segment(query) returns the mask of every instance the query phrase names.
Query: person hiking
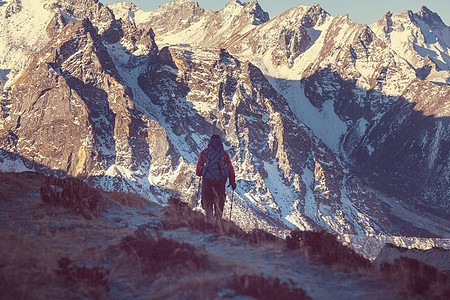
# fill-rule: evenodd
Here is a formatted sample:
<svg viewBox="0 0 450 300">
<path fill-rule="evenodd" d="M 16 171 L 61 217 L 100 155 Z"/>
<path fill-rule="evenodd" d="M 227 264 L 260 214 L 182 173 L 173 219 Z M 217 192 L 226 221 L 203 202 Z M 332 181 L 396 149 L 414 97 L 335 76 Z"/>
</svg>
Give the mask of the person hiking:
<svg viewBox="0 0 450 300">
<path fill-rule="evenodd" d="M 207 148 L 200 153 L 196 171 L 196 175 L 202 177 L 202 195 L 201 204 L 208 218 L 215 217 L 221 220 L 225 202 L 225 185 L 228 178 L 230 185 L 234 191 L 236 189 L 235 174 L 228 152 L 224 151 L 222 142 L 219 135 L 212 135 Z"/>
</svg>

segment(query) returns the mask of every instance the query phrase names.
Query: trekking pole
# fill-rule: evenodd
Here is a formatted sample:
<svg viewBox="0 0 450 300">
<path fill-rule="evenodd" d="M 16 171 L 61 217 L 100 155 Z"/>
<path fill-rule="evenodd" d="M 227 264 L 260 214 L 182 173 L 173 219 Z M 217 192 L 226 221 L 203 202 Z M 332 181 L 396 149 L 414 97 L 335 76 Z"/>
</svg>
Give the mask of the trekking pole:
<svg viewBox="0 0 450 300">
<path fill-rule="evenodd" d="M 234 198 L 234 189 L 233 189 L 231 202 L 230 211 L 230 218 L 229 218 L 231 222 L 231 220 L 232 209 Z"/>
<path fill-rule="evenodd" d="M 199 198 L 199 197 L 201 186 L 201 181 L 202 177 L 200 175 L 199 180 L 197 195 L 197 207 L 200 199 Z"/>
</svg>

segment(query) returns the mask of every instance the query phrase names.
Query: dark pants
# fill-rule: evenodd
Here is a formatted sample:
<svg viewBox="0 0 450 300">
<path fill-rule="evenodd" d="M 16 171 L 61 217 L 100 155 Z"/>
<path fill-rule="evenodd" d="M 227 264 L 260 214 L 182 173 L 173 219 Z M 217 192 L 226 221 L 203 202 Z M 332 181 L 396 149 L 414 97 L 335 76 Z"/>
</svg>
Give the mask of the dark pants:
<svg viewBox="0 0 450 300">
<path fill-rule="evenodd" d="M 209 217 L 215 216 L 217 218 L 222 218 L 223 211 L 225 202 L 225 182 L 219 182 L 215 183 L 203 182 L 202 187 L 202 206 L 206 213 L 206 216 Z"/>
</svg>

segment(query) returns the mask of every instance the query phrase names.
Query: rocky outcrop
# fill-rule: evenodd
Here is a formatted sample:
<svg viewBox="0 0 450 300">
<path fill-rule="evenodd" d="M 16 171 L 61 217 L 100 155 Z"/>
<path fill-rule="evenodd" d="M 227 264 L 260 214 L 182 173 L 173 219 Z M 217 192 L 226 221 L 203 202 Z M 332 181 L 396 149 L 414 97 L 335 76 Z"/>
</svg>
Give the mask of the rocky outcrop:
<svg viewBox="0 0 450 300">
<path fill-rule="evenodd" d="M 20 12 L 22 9 L 22 5 L 21 0 L 14 0 L 10 2 L 6 8 L 4 16 L 4 18 L 8 19 L 9 18 L 13 15 Z"/>
<path fill-rule="evenodd" d="M 57 19 L 63 19 L 78 20 L 89 19 L 98 29 L 98 34 L 103 37 L 103 39 L 110 43 L 114 43 L 119 41 L 123 35 L 120 22 L 116 21 L 114 15 L 110 9 L 102 4 L 97 0 L 73 0 L 67 1 L 55 0 L 49 4 L 49 9 L 55 12 Z M 51 31 L 53 20 L 49 25 Z"/>
<path fill-rule="evenodd" d="M 10 120 L 2 139 L 17 141 L 6 150 L 15 152 L 35 163 L 52 169 L 61 170 L 70 175 L 84 178 L 105 171 L 112 162 L 117 161 L 125 163 L 132 169 L 145 159 L 134 154 L 141 151 L 139 147 L 138 128 L 145 127 L 144 122 L 134 109 L 131 92 L 124 84 L 98 34 L 89 19 L 83 21 L 69 24 L 59 36 L 40 52 L 28 69 L 12 89 L 10 95 L 12 106 L 9 112 Z"/>
<path fill-rule="evenodd" d="M 156 34 L 159 36 L 172 31 L 179 32 L 189 27 L 193 24 L 198 22 L 205 12 L 206 11 L 197 4 L 199 3 L 188 0 L 175 0 L 173 1 L 159 6 L 150 17 L 142 25 L 145 27 L 150 27 L 155 28 Z M 161 19 L 167 20 L 161 23 Z"/>
<path fill-rule="evenodd" d="M 407 11 L 400 13 L 394 13 L 387 12 L 384 17 L 370 26 L 377 36 L 398 54 L 405 59 L 415 68 L 422 79 L 427 79 L 431 81 L 448 83 L 450 59 L 449 60 L 450 34 L 450 27 L 444 24 L 440 17 L 435 13 L 424 6 L 415 14 L 411 11 Z"/>
<path fill-rule="evenodd" d="M 239 53 L 251 51 L 251 55 L 262 56 L 270 54 L 273 65 L 278 67 L 285 65 L 291 67 L 296 59 L 310 47 L 317 37 L 312 28 L 322 26 L 330 16 L 327 12 L 322 9 L 319 5 L 315 4 L 308 7 L 295 7 L 285 12 L 276 18 L 269 21 L 254 29 L 244 36 L 230 39 L 224 42 L 224 46 L 231 50 L 229 51 Z"/>
</svg>

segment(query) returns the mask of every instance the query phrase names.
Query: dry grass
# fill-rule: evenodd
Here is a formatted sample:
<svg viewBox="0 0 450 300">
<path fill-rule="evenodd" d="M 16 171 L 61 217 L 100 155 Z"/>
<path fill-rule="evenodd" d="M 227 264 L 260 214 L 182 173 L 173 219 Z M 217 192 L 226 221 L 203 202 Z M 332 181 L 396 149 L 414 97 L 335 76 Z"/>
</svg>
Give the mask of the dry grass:
<svg viewBox="0 0 450 300">
<path fill-rule="evenodd" d="M 106 270 L 101 267 L 94 267 L 90 268 L 76 265 L 73 261 L 66 257 L 63 257 L 58 260 L 58 267 L 55 272 L 64 282 L 69 290 L 76 291 L 83 291 L 82 294 L 84 297 L 95 298 L 95 299 L 104 298 L 105 296 L 110 290 L 107 277 L 110 271 Z M 104 292 L 100 289 L 98 287 L 103 288 Z"/>
<path fill-rule="evenodd" d="M 169 269 L 172 273 L 188 271 L 193 271 L 205 268 L 208 264 L 206 255 L 201 251 L 192 245 L 161 237 L 146 229 L 140 228 L 134 232 L 134 234 L 123 238 L 120 244 L 120 248 L 124 250 L 133 258 L 135 258 L 143 273 L 154 275 Z"/>
<path fill-rule="evenodd" d="M 230 220 L 220 219 L 219 220 L 214 218 L 210 219 L 206 218 L 202 213 L 192 210 L 187 203 L 183 202 L 176 198 L 171 198 L 167 201 L 169 205 L 162 210 L 163 221 L 165 229 L 175 229 L 185 227 L 192 229 L 198 230 L 205 233 L 215 233 L 226 236 L 237 238 L 248 242 L 252 244 L 264 244 L 268 243 L 277 244 L 283 244 L 283 240 L 261 229 L 255 229 L 250 232 L 246 232 Z"/>
<path fill-rule="evenodd" d="M 178 299 L 210 299 L 220 297 L 245 295 L 261 299 L 310 299 L 304 291 L 290 282 L 284 282 L 279 279 L 250 274 L 250 268 L 245 269 L 237 262 L 223 261 L 221 257 L 189 244 L 162 237 L 162 234 L 148 226 L 143 226 L 137 231 L 132 227 L 105 218 L 100 214 L 91 213 L 91 220 L 63 205 L 46 203 L 41 200 L 39 189 L 46 185 L 46 177 L 37 173 L 5 174 L 0 173 L 0 206 L 0 235 L 0 299 L 54 299 L 75 298 L 104 299 L 127 298 Z M 111 208 L 115 205 L 137 208 L 152 221 L 164 222 L 164 231 L 185 227 L 202 232 L 232 237 L 244 241 L 254 249 L 268 245 L 275 245 L 281 249 L 285 246 L 295 251 L 279 250 L 280 255 L 304 254 L 315 257 L 322 264 L 338 266 L 345 270 L 369 269 L 368 262 L 340 243 L 335 236 L 324 232 L 305 232 L 295 231 L 284 241 L 262 230 L 246 232 L 228 220 L 207 219 L 203 214 L 194 211 L 186 204 L 174 198 L 169 200 L 169 205 L 158 214 L 159 209 L 150 210 L 147 201 L 141 197 L 133 194 L 99 192 L 102 198 L 96 207 Z M 442 300 L 448 293 L 448 277 L 430 270 L 427 266 L 399 260 L 394 266 L 383 266 L 383 278 L 398 282 L 400 294 L 404 294 L 408 297 L 430 295 Z M 412 288 L 424 284 L 423 288 Z"/>
<path fill-rule="evenodd" d="M 284 282 L 282 282 L 277 278 L 267 278 L 262 275 L 245 275 L 239 276 L 234 274 L 232 282 L 228 286 L 229 289 L 233 290 L 239 294 L 252 297 L 263 300 L 280 299 L 312 300 L 303 289 L 293 287 Z"/>
<path fill-rule="evenodd" d="M 114 266 L 113 260 L 105 261 L 109 254 L 112 243 L 118 243 L 122 237 L 130 230 L 94 220 L 88 220 L 80 214 L 76 213 L 71 207 L 65 207 L 56 203 L 49 204 L 42 201 L 39 190 L 48 184 L 48 177 L 37 173 L 26 172 L 17 174 L 9 173 L 0 173 L 0 195 L 1 199 L 0 226 L 0 299 L 56 299 L 73 298 L 74 294 L 82 297 L 102 299 L 108 292 L 98 279 L 102 265 Z M 64 257 L 71 257 L 74 261 L 71 265 L 67 265 L 65 269 L 57 262 Z M 100 266 L 84 267 L 86 263 L 94 263 Z M 92 188 L 86 188 L 90 193 Z"/>
<path fill-rule="evenodd" d="M 53 299 L 76 298 L 102 299 L 122 297 L 131 298 L 141 295 L 151 295 L 153 287 L 159 286 L 163 278 L 182 279 L 185 285 L 180 285 L 178 290 L 166 284 L 160 299 L 171 298 L 175 295 L 209 295 L 213 297 L 217 287 L 205 284 L 198 280 L 205 271 L 208 260 L 201 251 L 190 245 L 159 237 L 147 229 L 142 229 L 142 234 L 129 227 L 100 220 L 100 215 L 92 214 L 91 219 L 87 219 L 70 205 L 66 206 L 60 202 L 50 203 L 41 200 L 39 189 L 48 185 L 46 177 L 38 174 L 21 174 L 17 177 L 12 174 L 0 174 L 3 179 L 0 184 L 1 205 L 9 209 L 0 211 L 0 234 L 0 299 Z M 123 193 L 102 193 L 102 204 L 107 203 L 106 207 L 117 205 L 138 208 L 150 208 L 142 197 Z M 193 283 L 192 273 L 198 275 L 194 284 L 200 291 L 187 288 L 189 282 Z M 159 208 L 153 211 L 143 210 L 142 213 L 152 217 Z"/>
<path fill-rule="evenodd" d="M 355 270 L 359 271 L 371 267 L 371 263 L 369 260 L 358 254 L 351 248 L 343 244 L 338 240 L 336 235 L 325 231 L 307 231 L 293 230 L 287 238 L 286 236 L 286 247 L 292 250 L 300 249 L 304 252 L 306 256 L 311 256 L 318 259 L 322 263 L 327 265 L 336 266 L 344 270 Z"/>
<path fill-rule="evenodd" d="M 39 188 L 43 185 L 46 176 L 41 174 L 32 172 L 14 173 L 4 173 L 0 172 L 0 200 L 6 201 L 11 200 L 13 196 L 15 200 L 16 198 L 26 197 L 31 190 L 32 192 L 36 187 Z"/>
<path fill-rule="evenodd" d="M 394 264 L 384 263 L 380 265 L 380 270 L 387 279 L 397 281 L 397 289 L 399 294 L 407 296 L 409 298 L 424 297 L 428 299 L 449 299 L 450 291 L 450 277 L 446 274 L 440 272 L 434 268 L 419 261 L 411 258 L 402 257 L 395 260 Z"/>
<path fill-rule="evenodd" d="M 192 210 L 187 203 L 183 202 L 176 198 L 168 198 L 168 206 L 163 209 L 161 213 L 163 220 L 164 228 L 168 230 L 186 227 L 202 231 L 203 232 L 213 232 L 217 229 L 217 225 L 211 220 L 207 220 L 204 215 L 197 211 Z"/>
<path fill-rule="evenodd" d="M 168 274 L 167 276 L 161 277 L 156 281 L 154 283 L 150 299 L 159 299 L 163 300 L 170 299 L 227 299 L 218 297 L 217 296 L 221 291 L 227 288 L 227 285 L 230 279 L 230 274 L 216 270 L 212 271 L 208 270 L 199 270 L 184 274 L 178 274 L 174 276 Z"/>
<path fill-rule="evenodd" d="M 63 207 L 76 214 L 80 214 L 87 219 L 91 219 L 97 211 L 100 204 L 102 203 L 103 199 L 100 193 L 95 189 L 91 187 L 81 180 L 69 177 L 62 179 L 51 177 L 47 177 L 43 186 L 39 189 L 42 201 L 48 205 L 59 206 Z"/>
<path fill-rule="evenodd" d="M 134 193 L 116 192 L 110 192 L 100 191 L 100 192 L 104 198 L 111 200 L 113 203 L 121 206 L 137 208 L 138 209 L 144 209 L 149 206 L 159 206 L 158 204 L 154 204 L 150 202 L 146 199 L 139 195 Z"/>
<path fill-rule="evenodd" d="M 95 274 L 104 266 L 114 267 L 114 255 L 108 259 L 111 245 L 107 243 L 117 241 L 117 236 L 125 236 L 125 231 L 87 224 L 84 218 L 74 215 L 70 221 L 73 226 L 57 226 L 69 220 L 63 215 L 59 216 L 52 215 L 53 221 L 46 220 L 42 221 L 36 219 L 36 226 L 21 228 L 13 227 L 0 229 L 2 237 L 0 241 L 0 271 L 5 279 L 0 290 L 0 299 L 30 299 L 30 295 L 35 299 L 60 299 L 65 298 L 74 293 L 89 298 L 100 298 L 94 296 L 107 294 L 107 290 L 99 284 Z M 72 257 L 73 264 L 64 268 L 59 261 L 65 257 Z M 95 264 L 91 267 L 83 267 L 87 264 Z"/>
<path fill-rule="evenodd" d="M 1 273 L 5 279 L 2 283 L 2 288 L 0 294 L 0 298 L 11 299 L 29 299 L 30 293 L 36 298 L 40 299 L 51 298 L 50 295 L 63 297 L 67 294 L 61 289 L 56 287 L 54 269 L 56 266 L 54 258 L 60 255 L 61 251 L 49 244 L 45 241 L 41 241 L 33 237 L 25 236 L 20 236 L 10 231 L 2 230 L 2 239 L 0 239 L 0 247 L 2 250 L 0 257 Z"/>
</svg>

